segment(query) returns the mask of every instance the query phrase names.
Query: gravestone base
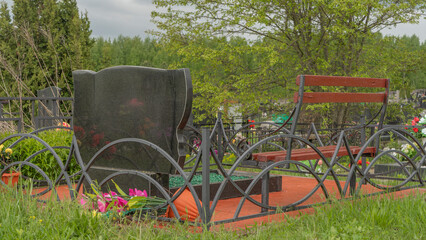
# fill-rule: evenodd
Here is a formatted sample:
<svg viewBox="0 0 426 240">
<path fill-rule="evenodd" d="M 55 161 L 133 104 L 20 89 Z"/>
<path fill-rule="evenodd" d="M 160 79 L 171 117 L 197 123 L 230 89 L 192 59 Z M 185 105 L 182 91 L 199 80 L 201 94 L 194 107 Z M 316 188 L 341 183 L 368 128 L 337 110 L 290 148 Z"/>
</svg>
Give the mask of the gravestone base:
<svg viewBox="0 0 426 240">
<path fill-rule="evenodd" d="M 151 183 L 147 180 L 139 176 L 130 174 L 125 174 L 113 178 L 114 182 L 125 192 L 128 193 L 130 189 L 146 190 L 149 195 L 164 198 L 164 197 L 156 187 Z M 100 182 L 108 176 L 116 172 L 121 171 L 129 171 L 128 169 L 124 169 L 110 168 L 93 166 L 88 171 L 89 175 L 92 179 L 96 179 Z M 148 175 L 155 180 L 168 192 L 169 187 L 169 175 L 167 174 L 139 171 Z M 102 192 L 112 191 L 116 191 L 115 184 L 111 181 L 110 181 L 101 188 Z M 91 189 L 90 185 L 86 181 L 84 185 L 87 190 Z"/>
<path fill-rule="evenodd" d="M 374 166 L 374 173 L 377 174 L 381 173 L 390 172 L 392 176 L 399 174 L 405 174 L 402 168 L 399 164 L 395 163 L 390 163 L 392 164 L 378 164 Z M 422 177 L 426 176 L 426 166 L 421 166 L 421 168 L 419 170 L 420 174 Z M 413 168 L 410 166 L 406 166 L 406 168 L 410 174 L 413 172 Z"/>
<path fill-rule="evenodd" d="M 234 180 L 235 184 L 239 186 L 244 192 L 252 182 L 253 178 L 257 175 L 257 173 L 247 172 L 235 172 L 234 175 L 237 176 L 245 176 L 249 178 L 245 179 Z M 219 200 L 234 198 L 242 197 L 243 195 L 229 182 L 228 182 L 219 198 Z M 282 191 L 282 176 L 276 175 L 271 175 L 269 182 L 269 192 L 278 192 Z M 222 182 L 214 182 L 210 184 L 210 201 L 213 201 Z M 260 195 L 262 188 L 262 184 L 261 180 L 255 184 L 253 188 L 249 194 L 252 195 Z M 202 184 L 193 185 L 193 186 L 198 197 L 200 200 L 202 197 Z M 173 187 L 175 188 L 170 188 L 170 192 L 173 194 L 181 188 L 179 187 Z"/>
</svg>

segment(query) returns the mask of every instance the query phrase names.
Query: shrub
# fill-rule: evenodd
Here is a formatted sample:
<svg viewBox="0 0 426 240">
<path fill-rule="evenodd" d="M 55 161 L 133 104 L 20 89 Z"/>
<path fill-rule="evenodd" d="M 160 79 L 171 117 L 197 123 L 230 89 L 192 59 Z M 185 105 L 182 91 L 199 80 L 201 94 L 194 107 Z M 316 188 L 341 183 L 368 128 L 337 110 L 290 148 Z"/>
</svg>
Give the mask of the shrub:
<svg viewBox="0 0 426 240">
<path fill-rule="evenodd" d="M 16 161 L 24 161 L 28 159 L 28 162 L 35 164 L 43 170 L 52 180 L 58 177 L 61 171 L 61 168 L 51 152 L 47 150 L 44 145 L 32 138 L 25 138 L 18 142 L 16 145 L 12 146 L 13 152 L 13 159 Z M 72 131 L 58 130 L 60 131 L 51 130 L 38 133 L 37 136 L 43 140 L 53 148 L 65 166 L 68 157 L 73 135 Z M 29 166 L 22 166 L 21 171 L 22 175 L 35 179 L 41 180 L 44 178 L 35 169 Z M 79 171 L 80 167 L 73 156 L 69 164 L 67 172 L 71 175 Z M 6 148 L 21 138 L 19 137 L 15 137 L 3 143 Z M 13 134 L 11 133 L 0 133 L 0 139 L 3 139 Z M 41 152 L 29 159 L 32 155 L 44 149 L 48 151 Z"/>
</svg>

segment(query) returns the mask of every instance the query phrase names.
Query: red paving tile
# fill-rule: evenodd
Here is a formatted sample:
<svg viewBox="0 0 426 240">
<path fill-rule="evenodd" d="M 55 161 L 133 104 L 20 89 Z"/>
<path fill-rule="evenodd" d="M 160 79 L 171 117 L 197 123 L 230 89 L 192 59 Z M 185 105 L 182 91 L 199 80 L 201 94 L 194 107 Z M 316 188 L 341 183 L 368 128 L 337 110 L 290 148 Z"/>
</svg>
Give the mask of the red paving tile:
<svg viewBox="0 0 426 240">
<path fill-rule="evenodd" d="M 301 199 L 317 185 L 316 179 L 302 177 L 288 176 L 283 176 L 283 190 L 280 192 L 276 192 L 270 193 L 270 206 L 284 206 L 295 202 Z M 224 224 L 226 228 L 241 229 L 258 224 L 275 221 L 282 221 L 285 219 L 285 215 L 290 216 L 297 216 L 302 213 L 307 214 L 314 213 L 314 209 L 312 208 L 305 209 L 255 218 Z M 240 198 L 233 198 L 235 199 L 220 200 L 214 214 L 214 220 L 217 221 L 232 218 L 240 200 Z M 249 201 L 246 201 L 239 216 L 246 216 L 258 213 L 260 212 L 260 208 Z M 300 205 L 306 205 L 323 202 L 325 201 L 325 196 L 320 188 L 312 196 Z M 330 196 L 339 199 L 340 197 L 334 180 L 326 180 L 324 183 Z M 390 193 L 396 197 L 402 197 L 416 193 L 417 189 L 411 189 L 392 193 Z M 365 185 L 363 188 L 363 193 L 373 193 L 379 191 L 370 185 Z M 260 195 L 255 195 L 253 198 L 260 202 Z M 342 187 L 344 186 L 344 182 L 341 181 Z M 420 191 L 425 192 L 425 189 L 420 189 Z"/>
<path fill-rule="evenodd" d="M 68 186 L 64 185 L 59 185 L 61 186 L 57 186 L 55 189 L 58 195 L 60 200 L 69 199 L 70 197 L 70 192 Z M 50 199 L 52 194 L 52 191 L 50 191 L 45 194 L 39 197 L 39 199 L 46 200 Z M 47 188 L 35 188 L 34 190 L 33 188 L 32 194 L 40 193 L 41 192 L 45 190 Z M 83 192 L 82 187 L 79 192 L 79 194 L 82 194 Z M 73 188 L 77 187 L 75 186 L 77 185 L 73 185 Z"/>
<path fill-rule="evenodd" d="M 309 193 L 317 184 L 316 179 L 302 177 L 288 176 L 283 176 L 282 181 L 283 191 L 270 193 L 270 206 L 285 206 L 301 199 Z M 315 213 L 313 208 L 306 209 L 271 215 L 233 222 L 224 224 L 225 228 L 242 229 L 258 224 L 274 221 L 283 221 L 286 215 L 289 216 L 297 216 L 302 213 L 305 214 Z M 217 221 L 229 219 L 233 218 L 236 210 L 241 198 L 233 198 L 219 201 L 214 211 L 212 220 Z M 243 204 L 239 217 L 260 213 L 260 207 L 259 207 L 247 200 Z M 324 202 L 326 197 L 320 187 L 311 197 L 301 204 L 302 205 Z M 335 181 L 331 180 L 326 180 L 324 183 L 330 196 L 339 199 L 340 197 Z M 419 190 L 425 193 L 426 189 L 411 189 L 392 193 L 390 194 L 400 198 L 410 194 L 414 194 Z M 69 191 L 67 186 L 59 186 L 56 189 L 61 199 L 69 198 Z M 378 190 L 368 184 L 363 187 L 363 193 L 372 193 L 378 191 Z M 261 197 L 260 195 L 252 195 L 253 199 L 260 201 Z M 50 193 L 41 198 L 46 199 L 50 198 Z M 39 192 L 44 189 L 36 189 L 35 191 Z M 212 230 L 219 227 L 220 226 L 213 226 Z M 344 186 L 344 182 L 341 182 L 342 186 Z M 83 192 L 80 189 L 80 194 Z"/>
</svg>

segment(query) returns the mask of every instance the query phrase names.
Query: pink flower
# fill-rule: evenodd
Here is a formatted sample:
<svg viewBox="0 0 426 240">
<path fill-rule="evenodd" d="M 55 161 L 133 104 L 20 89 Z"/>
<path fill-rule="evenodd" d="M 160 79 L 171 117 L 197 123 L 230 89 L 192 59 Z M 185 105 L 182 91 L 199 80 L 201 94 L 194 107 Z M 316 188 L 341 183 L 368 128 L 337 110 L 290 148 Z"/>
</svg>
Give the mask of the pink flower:
<svg viewBox="0 0 426 240">
<path fill-rule="evenodd" d="M 80 200 L 80 204 L 84 206 L 87 202 L 84 198 L 81 198 Z M 84 196 L 84 195 L 83 194 L 83 196 Z"/>
<path fill-rule="evenodd" d="M 139 196 L 146 197 L 148 196 L 146 190 L 144 190 L 142 191 L 135 188 L 133 191 L 133 189 L 129 189 L 129 196 Z"/>
<path fill-rule="evenodd" d="M 111 199 L 113 196 L 117 196 L 117 193 L 113 191 L 108 192 L 110 193 L 103 193 L 102 195 L 104 199 L 105 197 L 105 200 L 109 201 L 113 200 Z"/>
<path fill-rule="evenodd" d="M 106 207 L 107 209 L 108 204 L 100 200 L 97 201 L 98 205 L 98 208 L 99 212 L 106 212 Z"/>
<path fill-rule="evenodd" d="M 413 119 L 411 123 L 412 125 L 413 126 L 414 126 L 418 123 L 414 120 Z"/>
<path fill-rule="evenodd" d="M 125 207 L 123 206 L 127 205 L 127 201 L 124 199 L 120 197 L 117 197 L 117 201 L 115 201 L 114 206 L 121 207 Z M 121 210 L 120 208 L 119 211 Z"/>
</svg>

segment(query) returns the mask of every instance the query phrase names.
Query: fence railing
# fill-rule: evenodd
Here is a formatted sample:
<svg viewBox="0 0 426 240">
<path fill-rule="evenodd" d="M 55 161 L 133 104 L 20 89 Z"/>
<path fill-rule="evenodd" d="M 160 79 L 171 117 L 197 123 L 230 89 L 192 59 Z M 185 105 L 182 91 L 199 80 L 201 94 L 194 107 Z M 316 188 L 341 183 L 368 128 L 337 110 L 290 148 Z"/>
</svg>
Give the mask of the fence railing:
<svg viewBox="0 0 426 240">
<path fill-rule="evenodd" d="M 9 123 L 12 128 L 16 127 L 16 132 L 24 132 L 26 128 L 37 129 L 45 127 L 54 126 L 63 121 L 69 122 L 72 126 L 72 116 L 73 98 L 69 97 L 0 97 L 0 123 Z"/>
</svg>

